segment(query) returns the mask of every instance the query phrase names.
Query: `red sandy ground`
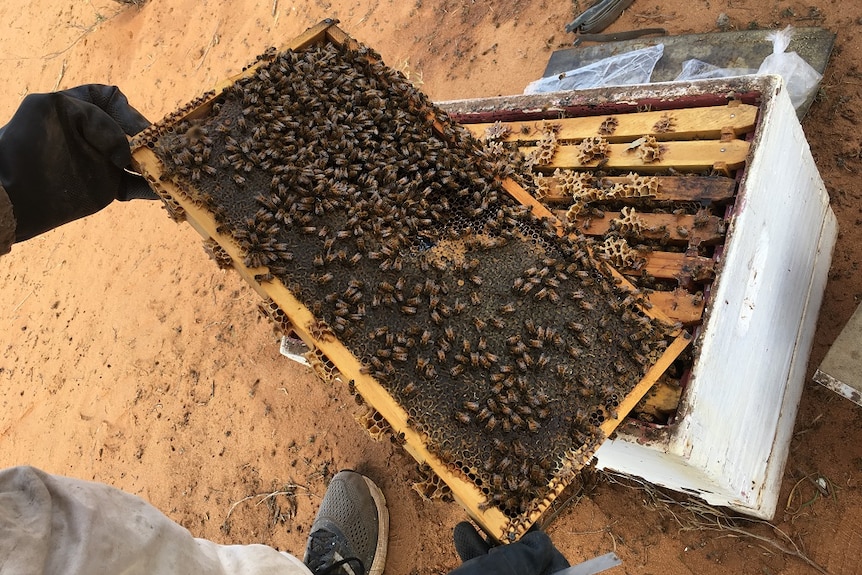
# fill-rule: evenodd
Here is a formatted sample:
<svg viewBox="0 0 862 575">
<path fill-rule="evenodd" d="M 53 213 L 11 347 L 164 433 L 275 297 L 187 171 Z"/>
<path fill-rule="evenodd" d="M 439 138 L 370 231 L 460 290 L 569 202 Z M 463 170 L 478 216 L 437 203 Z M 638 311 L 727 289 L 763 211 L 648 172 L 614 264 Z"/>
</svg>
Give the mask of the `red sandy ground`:
<svg viewBox="0 0 862 575">
<path fill-rule="evenodd" d="M 16 247 L 0 261 L 0 350 L 0 466 L 29 463 L 56 473 L 105 482 L 144 497 L 199 536 L 227 543 L 262 542 L 300 554 L 327 480 L 338 468 L 355 467 L 377 478 L 391 505 L 392 531 L 387 574 L 442 574 L 458 564 L 450 542 L 452 526 L 465 515 L 456 504 L 424 501 L 408 487 L 417 477 L 413 461 L 396 446 L 372 441 L 352 419 L 358 408 L 344 389 L 327 388 L 302 367 L 279 356 L 276 338 L 254 309 L 260 299 L 233 273 L 220 272 L 205 256 L 193 229 L 172 223 L 157 203 L 120 204 Z M 326 17 L 338 17 L 347 33 L 378 50 L 388 64 L 406 71 L 435 100 L 514 94 L 540 75 L 552 51 L 571 41 L 562 29 L 578 9 L 577 3 L 540 0 L 348 0 L 279 1 L 154 0 L 134 6 L 109 1 L 6 0 L 0 6 L 0 118 L 9 118 L 24 94 L 94 82 L 118 84 L 144 114 L 155 121 L 233 73 L 268 46 L 281 44 Z M 625 562 L 620 572 L 636 574 L 740 573 L 789 575 L 815 572 L 811 566 L 771 545 L 771 540 L 799 550 L 836 575 L 862 572 L 861 409 L 810 382 L 804 390 L 774 525 L 739 522 L 749 533 L 696 529 L 683 507 L 659 505 L 647 493 L 590 476 L 579 496 L 548 528 L 552 538 L 573 563 L 615 549 Z M 661 25 L 674 34 L 716 31 L 715 20 L 724 11 L 736 28 L 822 25 L 838 35 L 820 95 L 803 124 L 841 227 L 809 369 L 809 377 L 857 305 L 862 287 L 857 265 L 860 252 L 862 141 L 858 132 L 862 50 L 858 37 L 862 13 L 854 3 L 834 0 L 744 2 L 728 0 L 638 0 L 611 30 Z M 834 495 L 821 497 L 807 477 L 828 479 Z M 294 489 L 295 512 L 285 495 L 255 496 Z"/>
</svg>

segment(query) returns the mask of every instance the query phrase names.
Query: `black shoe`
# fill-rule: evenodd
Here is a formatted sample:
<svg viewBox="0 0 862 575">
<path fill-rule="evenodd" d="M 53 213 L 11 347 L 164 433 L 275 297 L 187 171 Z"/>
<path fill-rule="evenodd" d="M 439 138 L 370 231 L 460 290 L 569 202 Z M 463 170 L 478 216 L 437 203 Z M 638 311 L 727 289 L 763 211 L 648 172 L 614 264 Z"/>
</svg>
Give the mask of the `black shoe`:
<svg viewBox="0 0 862 575">
<path fill-rule="evenodd" d="M 330 482 L 311 530 L 303 561 L 315 575 L 381 575 L 385 564 L 389 526 L 389 518 L 384 496 L 380 490 L 369 478 L 352 471 L 340 471 Z"/>
</svg>

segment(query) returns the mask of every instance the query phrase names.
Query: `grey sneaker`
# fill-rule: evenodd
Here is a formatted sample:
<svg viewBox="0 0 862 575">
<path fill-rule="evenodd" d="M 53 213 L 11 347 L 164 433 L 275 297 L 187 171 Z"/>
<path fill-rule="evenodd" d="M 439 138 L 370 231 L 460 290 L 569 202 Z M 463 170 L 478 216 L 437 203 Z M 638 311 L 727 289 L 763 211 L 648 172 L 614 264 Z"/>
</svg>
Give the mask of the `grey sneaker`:
<svg viewBox="0 0 862 575">
<path fill-rule="evenodd" d="M 354 471 L 341 471 L 331 480 L 311 529 L 303 561 L 315 575 L 381 575 L 385 564 L 389 526 L 389 517 L 384 496 L 378 487 L 368 478 Z"/>
</svg>

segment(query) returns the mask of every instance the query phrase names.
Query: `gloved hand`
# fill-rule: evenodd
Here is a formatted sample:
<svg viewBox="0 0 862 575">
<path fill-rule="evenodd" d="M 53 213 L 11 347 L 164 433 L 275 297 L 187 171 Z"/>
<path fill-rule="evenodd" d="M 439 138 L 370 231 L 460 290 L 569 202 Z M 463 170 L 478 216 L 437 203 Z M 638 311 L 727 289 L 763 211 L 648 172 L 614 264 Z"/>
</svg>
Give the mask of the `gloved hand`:
<svg viewBox="0 0 862 575">
<path fill-rule="evenodd" d="M 530 531 L 515 543 L 493 547 L 482 537 L 470 523 L 462 522 L 455 526 L 454 535 L 455 548 L 464 564 L 449 573 L 453 575 L 550 575 L 570 566 L 564 556 L 556 549 L 548 536 L 538 529 Z"/>
<path fill-rule="evenodd" d="M 158 199 L 143 179 L 123 170 L 131 164 L 131 153 L 126 135 L 135 135 L 151 123 L 129 104 L 118 87 L 92 84 L 52 93 L 28 95 L 6 126 L 0 129 L 0 182 L 9 197 L 17 223 L 14 241 L 23 241 L 60 225 L 96 212 L 115 200 Z"/>
</svg>

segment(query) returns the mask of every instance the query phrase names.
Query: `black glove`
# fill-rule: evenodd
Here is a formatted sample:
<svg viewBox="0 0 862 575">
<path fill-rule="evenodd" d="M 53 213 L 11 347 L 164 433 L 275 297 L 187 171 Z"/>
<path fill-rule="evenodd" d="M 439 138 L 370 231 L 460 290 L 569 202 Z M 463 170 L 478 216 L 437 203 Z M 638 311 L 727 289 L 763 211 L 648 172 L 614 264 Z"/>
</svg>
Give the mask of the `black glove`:
<svg viewBox="0 0 862 575">
<path fill-rule="evenodd" d="M 91 214 L 105 207 L 114 200 L 158 199 L 143 179 L 124 170 L 131 162 L 131 153 L 126 135 L 135 135 L 151 123 L 131 106 L 118 87 L 92 84 L 53 93 L 27 95 L 7 125 L 0 129 L 0 183 L 10 198 L 16 220 L 16 241 L 22 241 L 71 221 Z"/>
<path fill-rule="evenodd" d="M 548 536 L 538 529 L 531 530 L 515 543 L 493 547 L 482 537 L 469 522 L 462 522 L 455 526 L 454 535 L 455 548 L 464 564 L 449 573 L 453 575 L 550 575 L 570 566 L 564 556 L 556 549 Z"/>
</svg>

